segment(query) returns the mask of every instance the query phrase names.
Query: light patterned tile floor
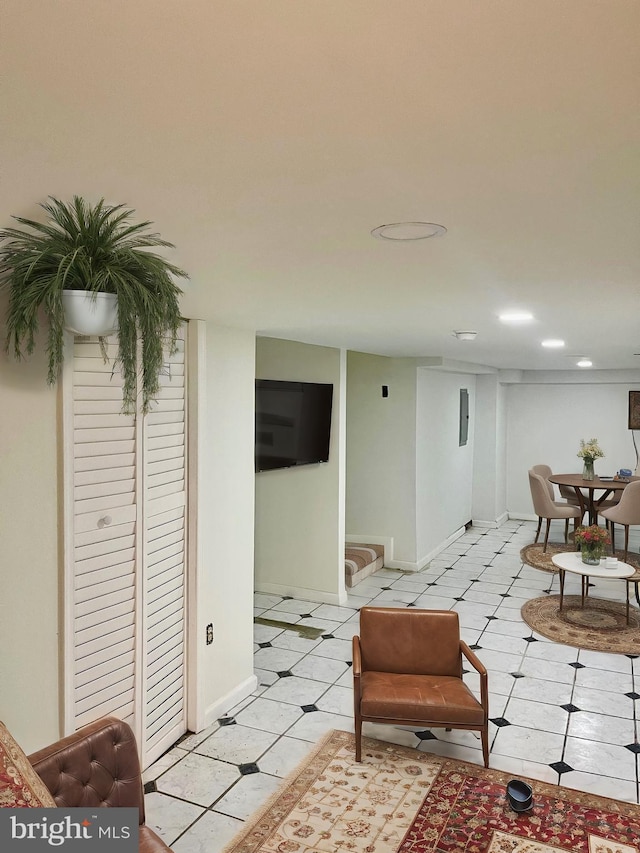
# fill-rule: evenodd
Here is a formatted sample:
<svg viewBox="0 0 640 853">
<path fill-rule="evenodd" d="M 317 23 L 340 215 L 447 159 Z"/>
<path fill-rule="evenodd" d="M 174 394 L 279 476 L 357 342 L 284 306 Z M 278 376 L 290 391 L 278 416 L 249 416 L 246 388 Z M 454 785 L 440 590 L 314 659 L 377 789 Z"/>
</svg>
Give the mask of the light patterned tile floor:
<svg viewBox="0 0 640 853">
<path fill-rule="evenodd" d="M 204 732 L 189 735 L 145 772 L 148 821 L 178 853 L 218 853 L 323 735 L 331 728 L 353 731 L 350 638 L 357 630 L 357 609 L 365 604 L 454 609 L 460 613 L 462 638 L 475 647 L 489 670 L 491 763 L 494 768 L 636 803 L 639 799 L 640 727 L 640 658 L 573 649 L 538 636 L 520 619 L 520 606 L 529 598 L 547 594 L 554 577 L 521 564 L 519 550 L 534 539 L 535 525 L 510 520 L 497 531 L 472 528 L 435 559 L 428 568 L 413 576 L 385 569 L 366 579 L 349 594 L 349 606 L 340 607 L 255 592 L 255 615 L 324 628 L 325 633 L 316 641 L 302 640 L 291 630 L 255 625 L 255 665 L 261 683 L 255 693 Z M 364 723 L 364 735 L 482 764 L 480 740 L 473 732 L 420 731 Z M 592 594 L 615 598 L 620 590 L 605 586 Z M 465 675 L 472 690 L 477 688 L 477 675 Z M 574 579 L 567 577 L 567 592 L 578 593 L 570 587 Z"/>
</svg>

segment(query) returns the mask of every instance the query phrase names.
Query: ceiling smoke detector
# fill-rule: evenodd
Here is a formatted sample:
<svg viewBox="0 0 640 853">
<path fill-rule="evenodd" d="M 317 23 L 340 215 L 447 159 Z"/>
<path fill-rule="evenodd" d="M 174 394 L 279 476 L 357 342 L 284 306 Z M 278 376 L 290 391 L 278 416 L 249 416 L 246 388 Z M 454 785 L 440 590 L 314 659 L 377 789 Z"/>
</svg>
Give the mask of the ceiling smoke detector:
<svg viewBox="0 0 640 853">
<path fill-rule="evenodd" d="M 477 331 L 466 330 L 466 331 L 463 330 L 459 331 L 454 331 L 455 337 L 459 340 L 467 341 L 471 341 L 475 339 L 477 335 Z"/>
</svg>

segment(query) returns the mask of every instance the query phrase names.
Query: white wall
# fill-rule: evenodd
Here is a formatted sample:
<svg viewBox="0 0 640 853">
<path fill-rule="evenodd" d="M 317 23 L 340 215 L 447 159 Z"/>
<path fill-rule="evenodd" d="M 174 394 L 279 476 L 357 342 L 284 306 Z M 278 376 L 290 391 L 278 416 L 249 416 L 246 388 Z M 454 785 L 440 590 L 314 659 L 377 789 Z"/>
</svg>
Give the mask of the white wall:
<svg viewBox="0 0 640 853">
<path fill-rule="evenodd" d="M 475 376 L 434 370 L 429 368 L 417 368 L 416 464 L 417 479 L 416 498 L 417 534 L 417 559 L 420 567 L 433 557 L 442 544 L 472 519 L 472 495 L 475 419 Z M 463 387 L 469 391 L 469 431 L 467 445 L 459 446 L 460 391 Z"/>
<path fill-rule="evenodd" d="M 33 357 L 19 364 L 0 351 L 0 545 L 0 718 L 28 753 L 61 735 L 59 715 L 60 691 L 59 668 L 59 608 L 58 589 L 60 575 L 58 517 L 57 391 L 47 387 L 44 347 L 39 345 Z M 0 294 L 0 314 L 5 315 L 6 297 Z"/>
<path fill-rule="evenodd" d="M 347 358 L 347 478 L 346 535 L 368 536 L 372 542 L 393 538 L 393 561 L 416 563 L 416 367 L 413 359 L 397 359 L 349 351 Z M 389 396 L 383 399 L 381 387 L 388 385 Z"/>
<path fill-rule="evenodd" d="M 253 595 L 254 481 L 253 477 L 255 338 L 253 333 L 225 328 L 200 321 L 195 343 L 200 347 L 199 396 L 197 403 L 198 467 L 197 484 L 198 506 L 198 557 L 196 625 L 192 624 L 190 658 L 196 671 L 197 715 L 190 713 L 190 726 L 198 730 L 220 716 L 256 687 L 253 669 Z M 214 644 L 205 645 L 207 623 L 214 624 Z"/>
<path fill-rule="evenodd" d="M 508 472 L 507 503 L 510 514 L 517 516 L 531 516 L 533 512 L 527 474 L 528 469 L 535 464 L 548 464 L 556 473 L 581 473 L 583 462 L 576 456 L 581 439 L 597 438 L 606 457 L 595 462 L 596 473 L 611 475 L 621 468 L 634 469 L 636 464 L 631 432 L 628 428 L 628 391 L 640 388 L 640 382 L 562 382 L 563 376 L 550 377 L 546 375 L 543 382 L 527 382 L 506 387 L 507 413 L 507 468 Z"/>
<path fill-rule="evenodd" d="M 293 595 L 315 601 L 342 602 L 346 600 L 344 580 L 344 436 L 345 376 L 345 354 L 336 349 L 259 337 L 256 343 L 256 378 L 266 379 L 330 383 L 334 384 L 329 459 L 327 463 L 261 472 L 255 475 L 255 586 L 258 590 Z"/>
<path fill-rule="evenodd" d="M 474 524 L 486 526 L 494 526 L 506 517 L 506 459 L 505 446 L 506 432 L 505 409 L 505 386 L 501 384 L 497 373 L 477 375 L 476 385 L 475 424 L 473 428 L 475 443 L 474 451 L 472 516 Z"/>
</svg>

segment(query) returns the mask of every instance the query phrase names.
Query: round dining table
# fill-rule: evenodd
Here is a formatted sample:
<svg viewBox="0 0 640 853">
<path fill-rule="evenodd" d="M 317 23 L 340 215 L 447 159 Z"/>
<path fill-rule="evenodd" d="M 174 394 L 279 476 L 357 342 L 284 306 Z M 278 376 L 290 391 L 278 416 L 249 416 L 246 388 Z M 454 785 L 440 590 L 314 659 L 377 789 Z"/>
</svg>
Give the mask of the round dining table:
<svg viewBox="0 0 640 853">
<path fill-rule="evenodd" d="M 615 479 L 611 477 L 602 478 L 595 476 L 593 480 L 585 480 L 581 474 L 552 474 L 548 478 L 551 483 L 573 487 L 583 513 L 588 512 L 590 525 L 597 523 L 598 509 L 611 493 L 621 491 L 631 482 L 640 480 L 640 477 L 633 476 L 622 479 Z M 594 492 L 603 491 L 596 499 Z M 587 495 L 583 494 L 586 490 Z"/>
</svg>

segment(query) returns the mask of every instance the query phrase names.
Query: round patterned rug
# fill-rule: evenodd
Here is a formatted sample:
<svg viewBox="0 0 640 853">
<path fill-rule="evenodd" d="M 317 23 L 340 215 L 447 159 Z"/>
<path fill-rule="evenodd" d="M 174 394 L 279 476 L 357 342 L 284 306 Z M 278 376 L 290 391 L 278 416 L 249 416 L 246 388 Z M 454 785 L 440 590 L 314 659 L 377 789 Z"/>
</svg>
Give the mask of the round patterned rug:
<svg viewBox="0 0 640 853">
<path fill-rule="evenodd" d="M 555 544 L 548 543 L 547 547 L 547 551 L 543 554 L 543 543 L 537 543 L 528 545 L 521 549 L 520 556 L 522 562 L 533 567 L 544 571 L 553 572 L 558 572 L 552 561 L 552 556 L 559 553 L 574 551 L 577 549 L 573 545 Z M 637 573 L 640 573 L 640 554 L 628 553 L 627 560 L 628 564 L 635 567 Z M 616 555 L 618 559 L 622 561 L 624 557 L 624 552 L 616 548 Z"/>
<path fill-rule="evenodd" d="M 640 611 L 631 605 L 630 612 L 630 624 L 626 625 L 626 603 L 611 601 L 589 597 L 583 609 L 580 596 L 564 596 L 562 614 L 559 610 L 559 595 L 547 595 L 527 601 L 521 609 L 522 618 L 534 631 L 553 641 L 583 649 L 623 654 L 640 654 Z"/>
<path fill-rule="evenodd" d="M 574 545 L 554 544 L 548 543 L 546 552 L 543 553 L 543 543 L 537 543 L 528 545 L 521 549 L 520 556 L 522 562 L 533 567 L 544 571 L 553 572 L 558 572 L 557 568 L 552 564 L 552 556 L 559 553 L 568 552 L 576 550 Z"/>
</svg>

